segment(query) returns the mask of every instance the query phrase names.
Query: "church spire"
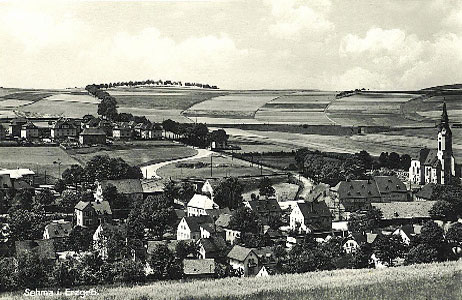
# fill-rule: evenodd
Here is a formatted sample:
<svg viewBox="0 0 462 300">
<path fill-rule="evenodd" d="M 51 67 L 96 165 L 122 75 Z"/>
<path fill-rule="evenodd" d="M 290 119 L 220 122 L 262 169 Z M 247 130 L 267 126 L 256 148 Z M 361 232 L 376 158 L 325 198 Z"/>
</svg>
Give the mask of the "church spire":
<svg viewBox="0 0 462 300">
<path fill-rule="evenodd" d="M 449 120 L 447 112 L 446 104 L 444 101 L 443 106 L 443 111 L 441 117 L 441 123 L 444 124 L 448 124 Z"/>
</svg>

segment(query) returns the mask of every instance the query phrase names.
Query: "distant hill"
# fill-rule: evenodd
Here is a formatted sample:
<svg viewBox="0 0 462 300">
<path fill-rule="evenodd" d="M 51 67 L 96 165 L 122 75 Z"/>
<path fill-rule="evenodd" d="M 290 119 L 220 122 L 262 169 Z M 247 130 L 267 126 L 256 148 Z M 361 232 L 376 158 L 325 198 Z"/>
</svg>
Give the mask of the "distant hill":
<svg viewBox="0 0 462 300">
<path fill-rule="evenodd" d="M 462 84 L 452 84 L 450 85 L 444 85 L 438 86 L 422 89 L 422 91 L 427 91 L 444 90 L 461 90 L 462 93 Z"/>
</svg>

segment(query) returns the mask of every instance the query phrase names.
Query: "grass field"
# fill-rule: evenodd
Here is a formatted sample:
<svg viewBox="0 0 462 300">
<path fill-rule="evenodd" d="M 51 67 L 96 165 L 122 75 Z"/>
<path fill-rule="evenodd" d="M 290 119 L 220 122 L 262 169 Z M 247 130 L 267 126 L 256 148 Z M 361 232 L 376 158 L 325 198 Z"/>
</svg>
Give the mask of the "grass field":
<svg viewBox="0 0 462 300">
<path fill-rule="evenodd" d="M 403 109 L 405 110 L 406 114 L 412 117 L 421 116 L 423 120 L 431 123 L 436 121 L 440 118 L 442 110 L 443 102 L 445 102 L 447 106 L 449 117 L 452 122 L 462 122 L 462 93 L 459 95 L 449 95 L 441 96 L 425 97 L 421 97 L 403 104 Z"/>
<path fill-rule="evenodd" d="M 194 177 L 203 178 L 220 178 L 232 176 L 242 176 L 261 175 L 261 170 L 256 165 L 238 160 L 233 160 L 228 157 L 218 156 L 214 156 L 212 160 L 213 168 L 213 173 L 210 177 L 210 157 L 205 158 L 195 159 L 182 163 L 173 163 L 160 168 L 156 173 L 163 178 L 170 178 L 174 179 Z M 263 174 L 266 175 L 271 174 L 273 172 L 263 169 Z M 184 167 L 186 163 L 191 167 Z M 195 164 L 197 168 L 193 168 Z"/>
<path fill-rule="evenodd" d="M 99 294 L 90 298 L 97 300 L 103 299 L 120 300 L 172 299 L 185 300 L 235 300 L 251 299 L 292 300 L 425 300 L 456 300 L 462 298 L 462 262 L 458 262 L 427 264 L 375 270 L 368 269 L 328 271 L 289 275 L 279 275 L 267 277 L 241 278 L 230 278 L 218 280 L 181 282 L 160 282 L 142 286 L 126 287 L 106 287 L 96 288 Z M 6 294 L 1 298 L 15 300 L 30 298 L 25 296 L 21 294 Z M 55 297 L 35 297 L 35 299 L 82 299 L 77 297 Z"/>
<path fill-rule="evenodd" d="M 119 157 L 123 159 L 128 163 L 132 165 L 144 165 L 180 158 L 196 155 L 197 151 L 191 148 L 175 143 L 168 141 L 153 141 L 141 142 L 135 141 L 127 144 L 119 143 L 109 147 L 98 147 L 75 149 L 67 150 L 68 154 L 76 160 L 83 164 L 91 159 L 94 155 L 107 155 L 114 158 Z"/>
<path fill-rule="evenodd" d="M 61 172 L 72 164 L 78 164 L 78 161 L 69 156 L 65 151 L 58 147 L 0 147 L 0 168 L 28 168 L 43 175 L 45 172 L 49 175 L 57 177 L 59 173 L 59 167 L 57 164 L 53 164 L 54 161 L 61 162 Z"/>
</svg>

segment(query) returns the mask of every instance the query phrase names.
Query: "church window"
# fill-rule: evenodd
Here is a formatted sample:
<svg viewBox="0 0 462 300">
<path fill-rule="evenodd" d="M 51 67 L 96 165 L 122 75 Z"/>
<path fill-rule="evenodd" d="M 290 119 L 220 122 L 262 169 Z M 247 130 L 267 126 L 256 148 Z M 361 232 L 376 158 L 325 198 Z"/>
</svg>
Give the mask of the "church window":
<svg viewBox="0 0 462 300">
<path fill-rule="evenodd" d="M 439 141 L 438 144 L 438 150 L 441 151 L 441 141 Z"/>
</svg>

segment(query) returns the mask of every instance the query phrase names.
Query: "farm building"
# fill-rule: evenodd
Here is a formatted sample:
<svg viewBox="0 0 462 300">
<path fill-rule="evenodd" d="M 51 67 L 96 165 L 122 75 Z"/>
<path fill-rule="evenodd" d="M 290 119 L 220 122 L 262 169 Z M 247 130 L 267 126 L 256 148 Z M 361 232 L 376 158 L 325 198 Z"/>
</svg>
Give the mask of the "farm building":
<svg viewBox="0 0 462 300">
<path fill-rule="evenodd" d="M 29 169 L 0 169 L 0 176 L 3 175 L 7 174 L 10 178 L 13 183 L 17 181 L 22 181 L 26 182 L 31 185 L 32 185 L 34 180 L 35 172 Z"/>
<path fill-rule="evenodd" d="M 272 198 L 274 199 L 261 199 L 263 200 L 258 199 L 245 202 L 245 205 L 257 214 L 261 220 L 266 221 L 271 218 L 281 218 L 282 216 L 282 211 L 276 199 Z"/>
<path fill-rule="evenodd" d="M 234 245 L 230 252 L 229 252 L 227 256 L 229 263 L 233 268 L 242 272 L 243 276 L 253 276 L 257 274 L 259 270 L 259 260 L 258 256 L 253 249 L 244 247 L 238 245 Z"/>
<path fill-rule="evenodd" d="M 139 129 L 139 136 L 141 139 L 152 140 L 158 140 L 162 139 L 162 127 L 158 124 L 152 123 L 150 124 L 142 124 L 140 128 Z"/>
<path fill-rule="evenodd" d="M 214 227 L 214 223 L 213 219 L 209 216 L 201 215 L 202 216 L 187 217 L 183 217 L 183 218 L 178 225 L 177 230 L 177 240 L 187 240 L 192 239 L 197 240 L 203 237 L 206 238 L 210 237 L 210 232 Z"/>
<path fill-rule="evenodd" d="M 293 231 L 298 229 L 301 232 L 323 232 L 328 231 L 332 229 L 332 216 L 330 211 L 325 202 L 300 202 L 295 205 L 290 215 L 290 227 Z"/>
<path fill-rule="evenodd" d="M 143 186 L 140 179 L 121 179 L 117 180 L 103 180 L 97 183 L 95 194 L 95 199 L 101 201 L 108 199 L 103 199 L 103 192 L 107 187 L 112 185 L 116 188 L 118 193 L 127 196 L 129 200 L 133 202 L 139 200 L 143 200 Z"/>
<path fill-rule="evenodd" d="M 85 128 L 81 134 L 80 132 L 79 140 L 80 144 L 85 145 L 106 144 L 106 134 L 102 129 L 98 128 Z"/>
<path fill-rule="evenodd" d="M 383 226 L 393 225 L 422 224 L 430 219 L 429 211 L 437 201 L 416 201 L 414 202 L 402 202 L 380 203 L 372 203 L 372 206 L 382 211 L 383 215 L 381 222 Z"/>
<path fill-rule="evenodd" d="M 429 183 L 445 184 L 448 183 L 451 177 L 460 176 L 460 166 L 456 165 L 455 159 L 453 154 L 452 139 L 452 132 L 449 124 L 449 120 L 446 107 L 446 102 L 443 105 L 443 110 L 438 128 L 437 141 L 438 149 L 431 149 L 425 148 L 420 150 L 418 154 L 412 157 L 411 164 L 409 171 L 409 179 L 411 183 L 423 185 Z"/>
<path fill-rule="evenodd" d="M 207 215 L 206 210 L 218 209 L 219 207 L 212 199 L 205 195 L 197 194 L 196 193 L 188 203 L 187 206 L 187 212 L 188 216 L 194 216 Z"/>
<path fill-rule="evenodd" d="M 37 126 L 31 122 L 28 122 L 22 126 L 21 129 L 21 138 L 28 140 L 35 139 L 39 138 L 39 130 Z"/>
</svg>

